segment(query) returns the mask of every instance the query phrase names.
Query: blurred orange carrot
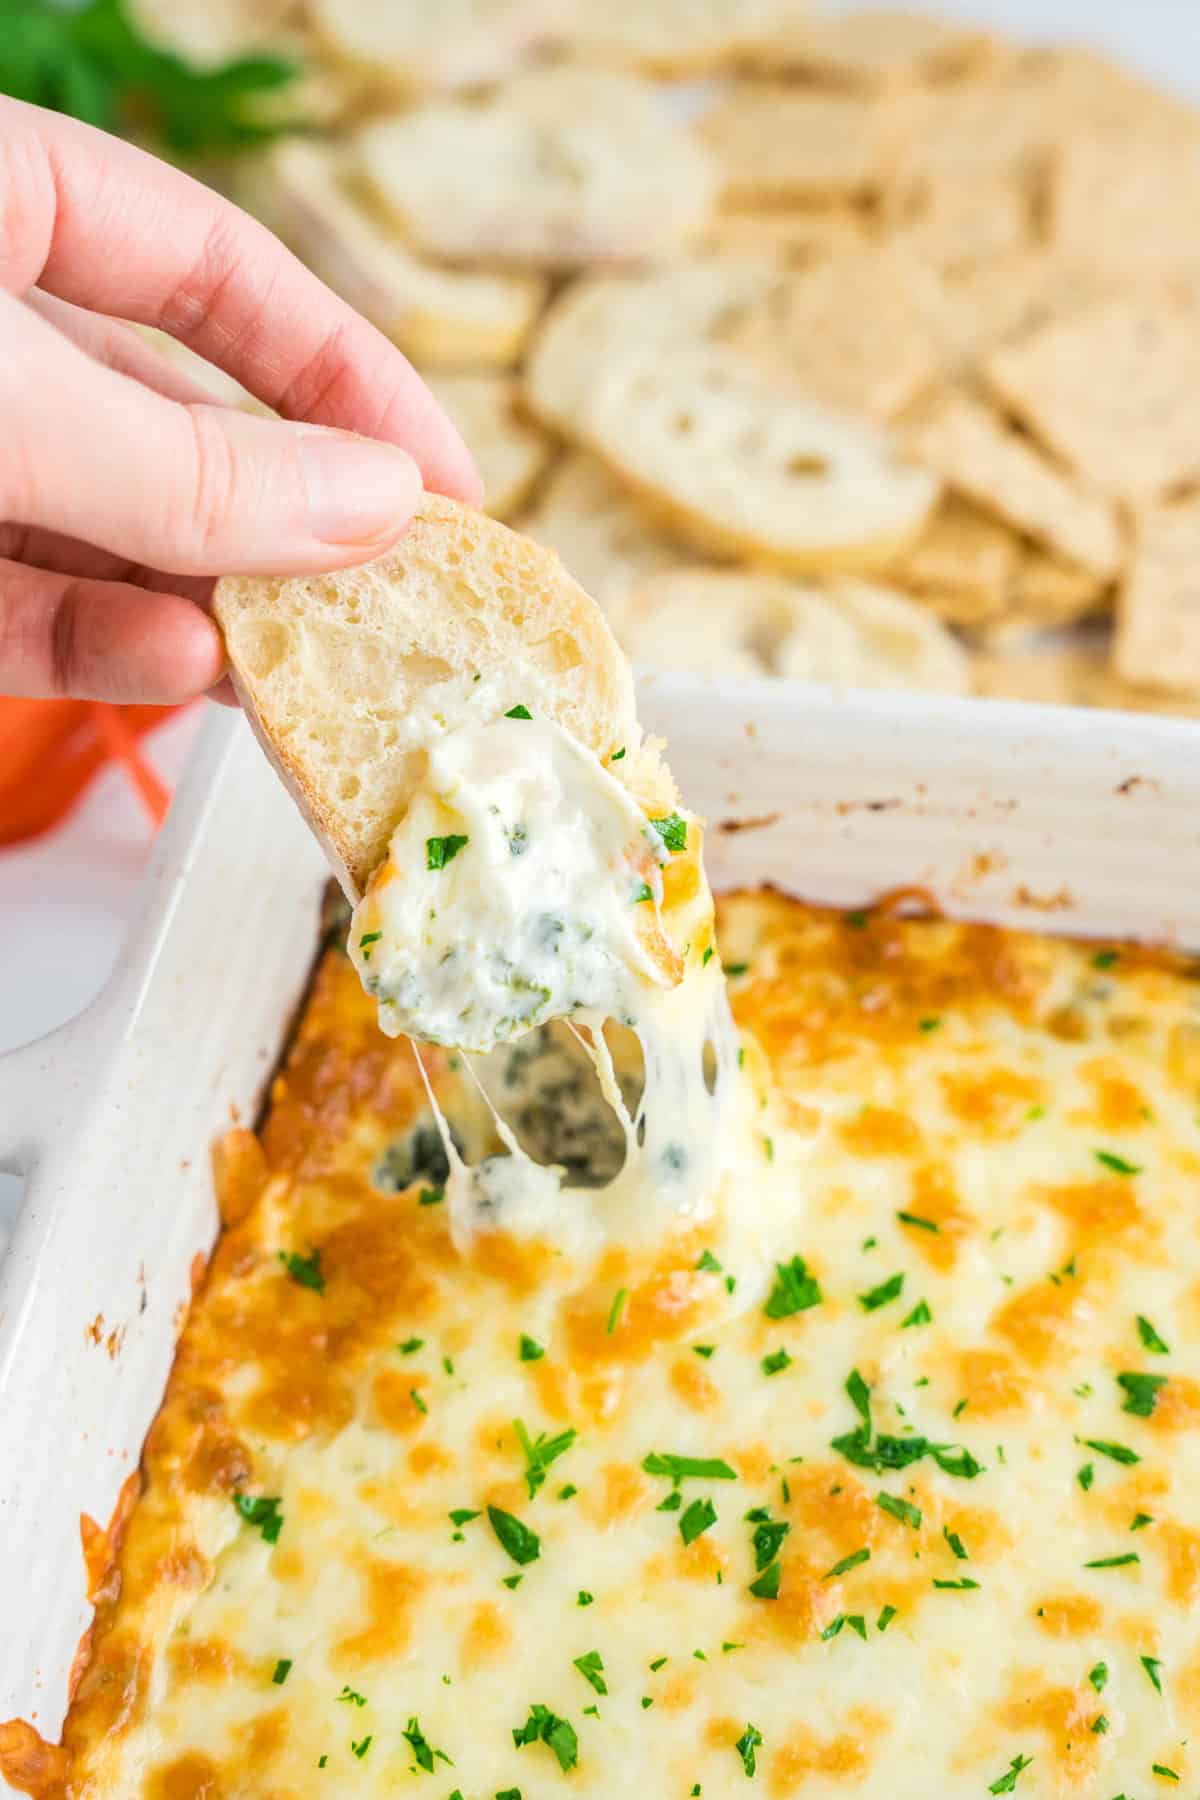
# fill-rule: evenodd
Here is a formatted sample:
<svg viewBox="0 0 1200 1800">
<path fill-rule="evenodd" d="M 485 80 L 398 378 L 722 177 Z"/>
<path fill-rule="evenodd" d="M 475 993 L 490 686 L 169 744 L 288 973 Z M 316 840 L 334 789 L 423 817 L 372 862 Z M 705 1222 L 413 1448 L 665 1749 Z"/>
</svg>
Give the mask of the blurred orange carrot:
<svg viewBox="0 0 1200 1800">
<path fill-rule="evenodd" d="M 23 841 L 49 830 L 70 812 L 94 774 L 110 760 L 119 760 L 131 778 L 153 824 L 160 823 L 170 799 L 166 789 L 140 753 L 137 741 L 177 709 L 153 706 L 116 706 L 73 700 L 39 700 L 0 697 L 0 845 Z"/>
</svg>

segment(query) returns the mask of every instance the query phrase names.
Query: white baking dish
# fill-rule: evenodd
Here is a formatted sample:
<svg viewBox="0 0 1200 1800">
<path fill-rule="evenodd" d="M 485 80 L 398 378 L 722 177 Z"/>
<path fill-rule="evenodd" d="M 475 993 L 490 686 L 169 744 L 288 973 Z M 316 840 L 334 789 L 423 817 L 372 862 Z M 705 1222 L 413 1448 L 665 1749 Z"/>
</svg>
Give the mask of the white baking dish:
<svg viewBox="0 0 1200 1800">
<path fill-rule="evenodd" d="M 0 1269 L 0 1717 L 32 1716 L 46 1736 L 57 1736 L 73 1653 L 87 1621 L 79 1513 L 106 1521 L 161 1396 L 196 1253 L 209 1249 L 215 1228 L 208 1148 L 234 1118 L 251 1123 L 315 954 L 324 863 L 238 717 L 216 712 L 159 844 L 141 919 L 116 979 L 81 1021 L 0 1062 L 0 1166 L 29 1170 L 28 1190 L 12 1246 Z M 949 912 L 1037 928 L 1200 945 L 1200 732 L 1191 724 L 1122 715 L 867 694 L 672 676 L 642 682 L 642 717 L 671 742 L 671 762 L 690 803 L 710 819 L 708 862 L 716 888 L 769 881 L 811 898 L 855 905 L 895 886 L 922 886 Z"/>
</svg>

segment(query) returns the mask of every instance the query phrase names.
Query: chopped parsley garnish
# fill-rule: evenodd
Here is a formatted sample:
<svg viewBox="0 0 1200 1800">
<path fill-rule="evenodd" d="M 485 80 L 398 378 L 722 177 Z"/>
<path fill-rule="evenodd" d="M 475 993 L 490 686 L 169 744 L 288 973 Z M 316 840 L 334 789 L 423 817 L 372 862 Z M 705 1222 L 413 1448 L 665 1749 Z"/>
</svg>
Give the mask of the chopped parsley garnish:
<svg viewBox="0 0 1200 1800">
<path fill-rule="evenodd" d="M 983 1466 L 963 1445 L 937 1444 L 920 1435 L 898 1436 L 873 1432 L 869 1388 L 857 1370 L 853 1370 L 846 1383 L 846 1391 L 860 1416 L 861 1422 L 855 1429 L 834 1439 L 831 1446 L 855 1466 L 870 1469 L 878 1474 L 890 1469 L 901 1469 L 929 1455 L 945 1473 L 958 1478 L 973 1479 L 983 1472 Z"/>
<path fill-rule="evenodd" d="M 1117 1384 L 1124 1392 L 1125 1398 L 1122 1404 L 1122 1411 L 1140 1417 L 1150 1417 L 1154 1412 L 1160 1389 L 1166 1385 L 1167 1377 L 1146 1373 L 1123 1372 L 1116 1375 Z"/>
<path fill-rule="evenodd" d="M 623 759 L 626 754 L 626 748 L 623 746 L 613 752 L 609 760 L 615 762 Z"/>
<path fill-rule="evenodd" d="M 1177 1772 L 1165 1765 L 1154 1763 L 1152 1766 L 1152 1773 L 1158 1776 L 1174 1782 L 1179 1782 L 1180 1778 Z"/>
<path fill-rule="evenodd" d="M 1032 1763 L 1033 1758 L 1018 1754 L 1011 1762 L 1008 1771 L 988 1786 L 989 1793 L 997 1796 L 1014 1792 L 1019 1774 Z"/>
<path fill-rule="evenodd" d="M 594 1595 L 586 1590 L 579 1590 L 577 1596 L 577 1605 L 581 1607 L 585 1607 L 594 1603 Z"/>
<path fill-rule="evenodd" d="M 1162 1687 L 1160 1674 L 1161 1668 L 1161 1660 L 1147 1655 L 1142 1655 L 1139 1660 L 1147 1676 L 1157 1693 L 1162 1694 Z"/>
<path fill-rule="evenodd" d="M 351 1748 L 353 1755 L 361 1761 L 366 1755 L 373 1740 L 371 1735 L 369 1734 L 359 1741 L 351 1740 Z"/>
<path fill-rule="evenodd" d="M 729 977 L 735 979 L 747 973 L 751 966 L 749 962 L 723 963 L 724 973 Z"/>
<path fill-rule="evenodd" d="M 525 1476 L 531 1500 L 545 1481 L 547 1468 L 574 1444 L 578 1434 L 574 1428 L 569 1428 L 552 1439 L 541 1433 L 532 1440 L 522 1420 L 514 1419 L 513 1428 L 525 1458 Z"/>
<path fill-rule="evenodd" d="M 897 1212 L 896 1217 L 903 1224 L 924 1230 L 933 1233 L 940 1232 L 940 1226 L 936 1222 L 902 1210 Z"/>
<path fill-rule="evenodd" d="M 858 1295 L 859 1304 L 865 1312 L 874 1311 L 898 1298 L 902 1291 L 904 1282 L 904 1275 L 901 1271 L 867 1292 Z"/>
<path fill-rule="evenodd" d="M 428 1406 L 417 1388 L 413 1387 L 408 1392 L 413 1404 L 420 1413 L 424 1415 L 428 1415 Z"/>
<path fill-rule="evenodd" d="M 685 850 L 687 843 L 687 823 L 678 813 L 674 812 L 666 816 L 649 819 L 649 823 L 661 839 L 666 848 L 673 853 Z"/>
<path fill-rule="evenodd" d="M 409 1717 L 408 1725 L 401 1734 L 411 1747 L 415 1761 L 419 1767 L 429 1773 L 433 1773 L 435 1757 L 453 1767 L 450 1759 L 443 1751 L 433 1749 L 422 1732 L 417 1717 Z"/>
<path fill-rule="evenodd" d="M 761 1732 L 752 1724 L 748 1722 L 743 1733 L 734 1746 L 742 1761 L 743 1770 L 747 1777 L 753 1777 L 756 1772 L 756 1751 L 763 1741 Z"/>
<path fill-rule="evenodd" d="M 681 1537 L 685 1545 L 689 1545 L 698 1537 L 708 1530 L 716 1521 L 717 1515 L 711 1499 L 705 1497 L 693 1500 L 679 1518 L 678 1525 Z"/>
<path fill-rule="evenodd" d="M 1156 1330 L 1152 1323 L 1142 1315 L 1138 1315 L 1136 1320 L 1142 1345 L 1149 1351 L 1156 1354 L 1169 1354 L 1169 1347 Z"/>
<path fill-rule="evenodd" d="M 540 1538 L 512 1514 L 494 1506 L 488 1504 L 487 1515 L 494 1533 L 502 1547 L 513 1561 L 523 1566 L 537 1560 L 540 1555 Z"/>
<path fill-rule="evenodd" d="M 663 1501 L 654 1509 L 661 1512 L 678 1511 L 682 1506 L 682 1493 L 676 1488 L 667 1495 Z"/>
<path fill-rule="evenodd" d="M 920 1529 L 922 1521 L 922 1514 L 919 1508 L 903 1499 L 881 1491 L 876 1497 L 876 1505 L 882 1510 L 914 1530 Z"/>
<path fill-rule="evenodd" d="M 1090 1490 L 1094 1481 L 1094 1465 L 1088 1462 L 1079 1469 L 1076 1478 L 1081 1489 L 1085 1492 Z"/>
<path fill-rule="evenodd" d="M 1128 1447 L 1111 1441 L 1101 1440 L 1081 1440 L 1086 1447 L 1122 1465 L 1131 1466 L 1140 1462 L 1140 1455 Z"/>
<path fill-rule="evenodd" d="M 879 1633 L 883 1633 L 896 1615 L 897 1610 L 892 1604 L 887 1604 L 882 1608 L 876 1623 L 876 1629 Z"/>
<path fill-rule="evenodd" d="M 697 1270 L 716 1273 L 723 1273 L 723 1266 L 715 1257 L 710 1250 L 706 1249 L 699 1258 L 696 1266 Z"/>
<path fill-rule="evenodd" d="M 654 897 L 653 892 L 648 883 L 643 881 L 633 892 L 631 898 L 633 904 L 651 902 Z"/>
<path fill-rule="evenodd" d="M 530 1362 L 540 1360 L 545 1354 L 545 1349 L 527 1334 L 522 1333 L 519 1342 L 519 1359 L 523 1362 Z"/>
<path fill-rule="evenodd" d="M 918 1025 L 918 1029 L 923 1033 L 929 1033 L 939 1028 L 942 1022 L 940 1018 L 936 1017 L 926 1017 L 919 1020 Z"/>
<path fill-rule="evenodd" d="M 367 1703 L 366 1697 L 345 1684 L 337 1697 L 338 1702 L 349 1704 L 359 1708 L 365 1707 Z"/>
<path fill-rule="evenodd" d="M 421 1338 L 412 1336 L 397 1346 L 400 1353 L 407 1356 L 413 1354 L 423 1348 L 425 1341 Z"/>
<path fill-rule="evenodd" d="M 1140 1511 L 1135 1514 L 1130 1526 L 1130 1531 L 1136 1531 L 1144 1528 L 1153 1522 L 1153 1516 Z"/>
<path fill-rule="evenodd" d="M 749 1587 L 748 1591 L 756 1597 L 773 1601 L 778 1598 L 781 1574 L 781 1564 L 777 1561 L 769 1566 Z"/>
<path fill-rule="evenodd" d="M 935 1589 L 955 1591 L 976 1590 L 981 1585 L 976 1581 L 970 1578 L 963 1577 L 955 1580 L 934 1578 L 932 1584 Z"/>
<path fill-rule="evenodd" d="M 761 1573 L 774 1561 L 791 1528 L 789 1522 L 766 1520 L 757 1525 L 752 1538 L 756 1572 Z"/>
<path fill-rule="evenodd" d="M 251 1496 L 236 1491 L 233 1496 L 233 1502 L 241 1518 L 247 1523 L 260 1529 L 263 1540 L 269 1544 L 274 1544 L 279 1537 L 284 1521 L 280 1508 L 281 1497 Z"/>
<path fill-rule="evenodd" d="M 273 1684 L 281 1686 L 285 1683 L 293 1665 L 292 1659 L 281 1658 L 276 1662 L 272 1677 Z"/>
<path fill-rule="evenodd" d="M 1109 1672 L 1107 1664 L 1101 1660 L 1089 1672 L 1087 1678 L 1097 1693 L 1102 1692 L 1107 1683 Z"/>
<path fill-rule="evenodd" d="M 558 1492 L 556 1497 L 560 1501 L 566 1501 L 575 1496 L 578 1492 L 578 1488 L 573 1484 L 565 1484 Z"/>
<path fill-rule="evenodd" d="M 927 1324 L 932 1322 L 932 1314 L 927 1302 L 923 1298 L 904 1319 L 901 1324 L 902 1329 L 915 1327 Z"/>
<path fill-rule="evenodd" d="M 608 1335 L 613 1335 L 617 1329 L 629 1298 L 628 1289 L 622 1288 L 617 1291 L 609 1311 L 606 1329 Z"/>
<path fill-rule="evenodd" d="M 1119 961 L 1119 952 L 1112 949 L 1106 949 L 1098 952 L 1092 957 L 1092 964 L 1096 969 L 1106 970 L 1114 966 Z"/>
<path fill-rule="evenodd" d="M 504 716 L 507 718 L 519 720 L 532 720 L 532 715 L 528 708 L 522 704 L 517 704 L 507 711 Z"/>
<path fill-rule="evenodd" d="M 426 840 L 426 868 L 430 871 L 442 870 L 469 843 L 467 835 L 449 834 L 431 837 Z"/>
<path fill-rule="evenodd" d="M 466 1508 L 458 1508 L 450 1511 L 448 1516 L 457 1529 L 461 1526 L 481 1516 L 480 1511 Z"/>
<path fill-rule="evenodd" d="M 828 1570 L 822 1579 L 828 1580 L 841 1576 L 856 1567 L 870 1560 L 871 1554 L 869 1547 L 864 1546 L 843 1558 Z"/>
<path fill-rule="evenodd" d="M 1094 1154 L 1095 1158 L 1100 1164 L 1114 1173 L 1123 1176 L 1133 1176 L 1142 1173 L 1142 1166 L 1128 1161 L 1116 1153 L 1105 1150 L 1095 1150 Z"/>
<path fill-rule="evenodd" d="M 522 1574 L 517 1574 L 502 1578 L 502 1585 L 513 1592 L 520 1584 L 523 1578 Z"/>
<path fill-rule="evenodd" d="M 717 1346 L 709 1344 L 692 1346 L 693 1353 L 705 1360 L 710 1359 L 715 1354 Z"/>
<path fill-rule="evenodd" d="M 513 1743 L 518 1748 L 539 1742 L 546 1744 L 557 1758 L 561 1771 L 566 1772 L 577 1764 L 578 1756 L 578 1745 L 576 1733 L 570 1723 L 542 1704 L 536 1703 L 531 1705 L 529 1717 L 522 1727 L 513 1728 Z"/>
<path fill-rule="evenodd" d="M 822 1641 L 828 1641 L 838 1636 L 844 1627 L 850 1627 L 865 1643 L 867 1636 L 866 1622 L 864 1615 L 853 1615 L 839 1614 L 821 1633 Z"/>
<path fill-rule="evenodd" d="M 443 1187 L 424 1187 L 419 1190 L 418 1204 L 423 1207 L 440 1204 L 445 1201 L 445 1191 Z"/>
<path fill-rule="evenodd" d="M 780 1349 L 762 1358 L 760 1366 L 765 1376 L 772 1376 L 784 1371 L 791 1365 L 793 1360 L 785 1348 Z"/>
<path fill-rule="evenodd" d="M 1083 1567 L 1087 1569 L 1105 1569 L 1116 1568 L 1140 1563 L 1140 1555 L 1136 1553 L 1126 1553 L 1118 1555 L 1089 1561 L 1084 1563 Z"/>
<path fill-rule="evenodd" d="M 381 931 L 377 931 L 364 934 L 359 938 L 359 947 L 363 954 L 363 962 L 369 962 L 371 955 L 370 946 L 379 941 L 383 935 Z"/>
<path fill-rule="evenodd" d="M 324 1292 L 325 1282 L 320 1266 L 320 1253 L 315 1250 L 306 1258 L 295 1252 L 278 1252 L 279 1260 L 284 1265 L 287 1276 L 299 1285 L 319 1293 Z"/>
<path fill-rule="evenodd" d="M 669 1659 L 667 1656 L 662 1656 L 649 1663 L 650 1672 L 658 1672 L 661 1668 L 665 1666 Z"/>
<path fill-rule="evenodd" d="M 702 967 L 706 967 L 714 954 L 714 948 L 710 944 L 704 951 L 702 957 Z"/>
<path fill-rule="evenodd" d="M 1104 1735 L 1108 1733 L 1109 1729 L 1109 1723 L 1106 1716 L 1102 1713 L 1096 1716 L 1090 1724 L 1089 1729 L 1093 1734 Z"/>
<path fill-rule="evenodd" d="M 641 1466 L 646 1473 L 668 1477 L 678 1486 L 684 1479 L 691 1478 L 737 1480 L 737 1473 L 727 1462 L 718 1458 L 701 1458 L 653 1452 L 644 1458 Z"/>
<path fill-rule="evenodd" d="M 788 1263 L 776 1265 L 777 1280 L 764 1306 L 766 1316 L 773 1319 L 789 1317 L 822 1303 L 822 1294 L 817 1280 L 809 1274 L 804 1258 L 795 1254 Z"/>
<path fill-rule="evenodd" d="M 592 1650 L 573 1660 L 573 1665 L 598 1695 L 604 1696 L 608 1694 L 608 1686 L 603 1672 L 604 1667 L 600 1652 Z"/>
<path fill-rule="evenodd" d="M 960 1560 L 968 1560 L 968 1553 L 963 1544 L 960 1536 L 955 1532 L 944 1526 L 943 1533 L 945 1540 L 956 1558 Z"/>
</svg>

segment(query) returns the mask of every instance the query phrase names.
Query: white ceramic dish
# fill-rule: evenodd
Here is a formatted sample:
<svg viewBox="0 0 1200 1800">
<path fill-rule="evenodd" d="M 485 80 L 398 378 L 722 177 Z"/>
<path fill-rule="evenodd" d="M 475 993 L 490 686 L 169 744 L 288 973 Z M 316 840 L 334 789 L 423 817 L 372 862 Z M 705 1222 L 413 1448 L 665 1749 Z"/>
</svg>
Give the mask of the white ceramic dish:
<svg viewBox="0 0 1200 1800">
<path fill-rule="evenodd" d="M 57 1736 L 74 1649 L 88 1621 L 79 1533 L 81 1511 L 106 1521 L 160 1399 L 196 1252 L 208 1250 L 216 1228 L 208 1148 L 235 1116 L 251 1123 L 314 957 L 325 865 L 239 718 L 216 713 L 159 844 L 140 922 L 115 980 L 81 1021 L 0 1061 L 0 1166 L 29 1171 L 26 1199 L 0 1277 L 0 1717 L 31 1716 L 46 1736 Z M 883 695 L 836 696 L 818 689 L 661 676 L 642 683 L 642 717 L 671 741 L 671 762 L 690 803 L 711 821 L 708 862 L 715 888 L 769 881 L 814 899 L 856 905 L 894 886 L 923 886 L 949 912 L 1037 928 L 1200 945 L 1200 733 L 1190 724 L 1121 715 Z"/>
</svg>

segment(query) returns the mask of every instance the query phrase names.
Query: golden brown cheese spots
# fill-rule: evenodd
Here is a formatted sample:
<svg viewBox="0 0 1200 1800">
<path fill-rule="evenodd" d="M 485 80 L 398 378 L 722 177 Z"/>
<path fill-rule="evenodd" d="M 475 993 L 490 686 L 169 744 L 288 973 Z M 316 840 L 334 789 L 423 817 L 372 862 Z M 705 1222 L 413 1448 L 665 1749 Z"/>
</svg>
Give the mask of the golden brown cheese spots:
<svg viewBox="0 0 1200 1800">
<path fill-rule="evenodd" d="M 1027 1381 L 1018 1371 L 1010 1355 L 1003 1351 L 974 1349 L 960 1352 L 955 1359 L 956 1368 L 955 1389 L 966 1402 L 971 1419 L 992 1418 L 1023 1410 L 1028 1403 L 1029 1392 Z"/>
<path fill-rule="evenodd" d="M 1165 1559 L 1168 1597 L 1176 1604 L 1190 1608 L 1200 1601 L 1200 1532 L 1173 1520 L 1163 1520 L 1155 1526 L 1155 1546 Z"/>
<path fill-rule="evenodd" d="M 234 1735 L 239 1744 L 237 1760 L 245 1766 L 260 1772 L 279 1757 L 287 1743 L 291 1730 L 291 1716 L 288 1709 L 281 1704 L 234 1728 Z"/>
<path fill-rule="evenodd" d="M 991 1316 L 991 1328 L 1008 1340 L 1017 1356 L 1030 1365 L 1042 1366 L 1056 1358 L 1068 1356 L 1074 1351 L 1091 1315 L 1091 1308 L 1081 1278 L 1065 1281 L 1056 1285 L 1043 1278 L 1010 1298 Z"/>
<path fill-rule="evenodd" d="M 406 1461 L 409 1471 L 418 1479 L 447 1473 L 457 1467 L 457 1459 L 453 1452 L 438 1443 L 425 1442 L 412 1445 L 407 1454 Z"/>
<path fill-rule="evenodd" d="M 1150 1110 L 1146 1096 L 1141 1088 L 1126 1075 L 1116 1058 L 1098 1058 L 1081 1065 L 1079 1074 L 1092 1090 L 1093 1100 L 1091 1108 L 1069 1116 L 1069 1122 L 1095 1126 L 1098 1130 L 1108 1133 L 1123 1133 L 1143 1127 L 1149 1119 Z"/>
<path fill-rule="evenodd" d="M 239 1129 L 226 1133 L 213 1150 L 213 1176 L 222 1226 L 227 1228 L 239 1224 L 248 1217 L 263 1191 L 268 1175 L 266 1156 L 259 1138 L 249 1130 Z"/>
<path fill-rule="evenodd" d="M 1194 1101 L 1200 1099 L 1200 1025 L 1190 1021 L 1177 1021 L 1169 1031 L 1167 1045 L 1167 1071 L 1172 1087 L 1187 1099 Z"/>
<path fill-rule="evenodd" d="M 1046 1089 L 1041 1081 L 1000 1065 L 964 1074 L 944 1073 L 941 1078 L 946 1105 L 960 1126 L 970 1135 L 993 1141 L 1015 1138 L 1025 1127 L 1030 1109 L 1044 1101 Z"/>
<path fill-rule="evenodd" d="M 910 1202 L 906 1210 L 914 1217 L 936 1226 L 936 1230 L 900 1221 L 906 1243 L 934 1269 L 943 1272 L 952 1271 L 957 1261 L 960 1241 L 974 1229 L 974 1222 L 962 1204 L 951 1169 L 945 1163 L 929 1162 L 918 1167 L 913 1173 Z"/>
<path fill-rule="evenodd" d="M 551 1419 L 558 1421 L 569 1420 L 571 1410 L 566 1380 L 563 1371 L 547 1357 L 527 1366 L 541 1410 Z"/>
<path fill-rule="evenodd" d="M 809 1725 L 800 1725 L 791 1732 L 786 1742 L 768 1756 L 768 1791 L 771 1796 L 785 1797 L 802 1790 L 809 1778 L 816 1776 L 853 1787 L 864 1780 L 881 1749 L 890 1727 L 890 1717 L 881 1710 L 870 1707 L 857 1707 L 848 1712 L 845 1731 L 825 1736 Z"/>
<path fill-rule="evenodd" d="M 428 1402 L 423 1395 L 430 1385 L 429 1375 L 419 1370 L 385 1369 L 377 1373 L 372 1384 L 372 1420 L 397 1433 L 404 1434 L 415 1432 L 424 1424 L 428 1414 Z"/>
<path fill-rule="evenodd" d="M 648 1478 L 636 1464 L 616 1462 L 606 1465 L 578 1495 L 578 1504 L 586 1517 L 603 1529 L 634 1517 L 657 1499 L 658 1494 Z"/>
<path fill-rule="evenodd" d="M 194 1544 L 180 1543 L 160 1558 L 155 1565 L 155 1580 L 159 1584 L 196 1592 L 206 1587 L 212 1575 L 212 1565 Z"/>
<path fill-rule="evenodd" d="M 714 1410 L 720 1405 L 720 1390 L 697 1359 L 678 1358 L 671 1365 L 670 1380 L 673 1391 L 689 1410 L 701 1413 Z"/>
<path fill-rule="evenodd" d="M 1105 1613 L 1099 1602 L 1084 1594 L 1058 1594 L 1038 1601 L 1033 1610 L 1033 1615 L 1039 1627 L 1052 1637 L 1069 1638 L 1088 1635 L 1100 1630 Z"/>
<path fill-rule="evenodd" d="M 685 1711 L 695 1703 L 701 1678 L 699 1670 L 676 1671 L 665 1680 L 653 1696 L 657 1704 L 672 1712 Z"/>
<path fill-rule="evenodd" d="M 1034 1190 L 1034 1198 L 1058 1212 L 1076 1234 L 1074 1242 L 1082 1249 L 1097 1245 L 1116 1245 L 1129 1251 L 1155 1239 L 1160 1230 L 1143 1207 L 1137 1181 L 1127 1177 L 1112 1177 L 1061 1185 L 1041 1185 Z"/>
<path fill-rule="evenodd" d="M 1085 1784 L 1103 1756 L 1103 1735 L 1090 1731 L 1091 1722 L 1103 1710 L 1095 1690 L 1085 1681 L 1079 1688 L 1043 1683 L 1039 1670 L 1027 1669 L 1013 1673 L 1009 1698 L 997 1708 L 997 1722 L 1010 1733 L 1040 1732 L 1047 1740 L 1046 1750 L 1068 1787 Z"/>
<path fill-rule="evenodd" d="M 146 1800 L 226 1800 L 227 1791 L 222 1784 L 217 1765 L 204 1753 L 192 1751 L 151 1772 L 146 1787 Z"/>
<path fill-rule="evenodd" d="M 885 1106 L 867 1105 L 857 1116 L 839 1123 L 839 1136 L 844 1146 L 854 1154 L 865 1157 L 917 1157 L 923 1149 L 922 1134 L 914 1122 L 905 1114 Z"/>
<path fill-rule="evenodd" d="M 464 1669 L 469 1671 L 497 1660 L 511 1645 L 512 1633 L 497 1606 L 491 1602 L 483 1602 L 476 1607 L 462 1641 L 462 1658 Z"/>
<path fill-rule="evenodd" d="M 1194 1430 L 1200 1427 L 1200 1383 L 1188 1376 L 1172 1374 L 1164 1387 L 1158 1390 L 1153 1413 L 1149 1421 L 1152 1429 L 1162 1432 Z"/>
<path fill-rule="evenodd" d="M 69 1771 L 69 1757 L 66 1751 L 45 1741 L 33 1726 L 22 1720 L 0 1721 L 0 1776 L 13 1788 L 38 1800 L 62 1800 Z"/>
<path fill-rule="evenodd" d="M 245 1665 L 230 1644 L 221 1640 L 177 1638 L 169 1645 L 167 1655 L 173 1678 L 183 1684 L 195 1681 L 203 1684 L 220 1685 L 231 1681 Z"/>
<path fill-rule="evenodd" d="M 599 1365 L 645 1362 L 658 1345 L 677 1341 L 697 1331 L 720 1304 L 720 1278 L 694 1268 L 700 1254 L 689 1249 L 684 1258 L 674 1249 L 664 1263 L 639 1273 L 621 1256 L 606 1257 L 593 1284 L 564 1301 L 560 1316 L 571 1367 L 585 1372 Z M 627 1297 L 614 1318 L 614 1299 L 623 1288 Z"/>
<path fill-rule="evenodd" d="M 361 1552 L 356 1558 L 362 1582 L 362 1597 L 353 1614 L 360 1626 L 335 1642 L 332 1652 L 334 1667 L 360 1667 L 405 1650 L 411 1640 L 416 1610 L 428 1586 L 428 1577 L 418 1569 Z"/>
</svg>

